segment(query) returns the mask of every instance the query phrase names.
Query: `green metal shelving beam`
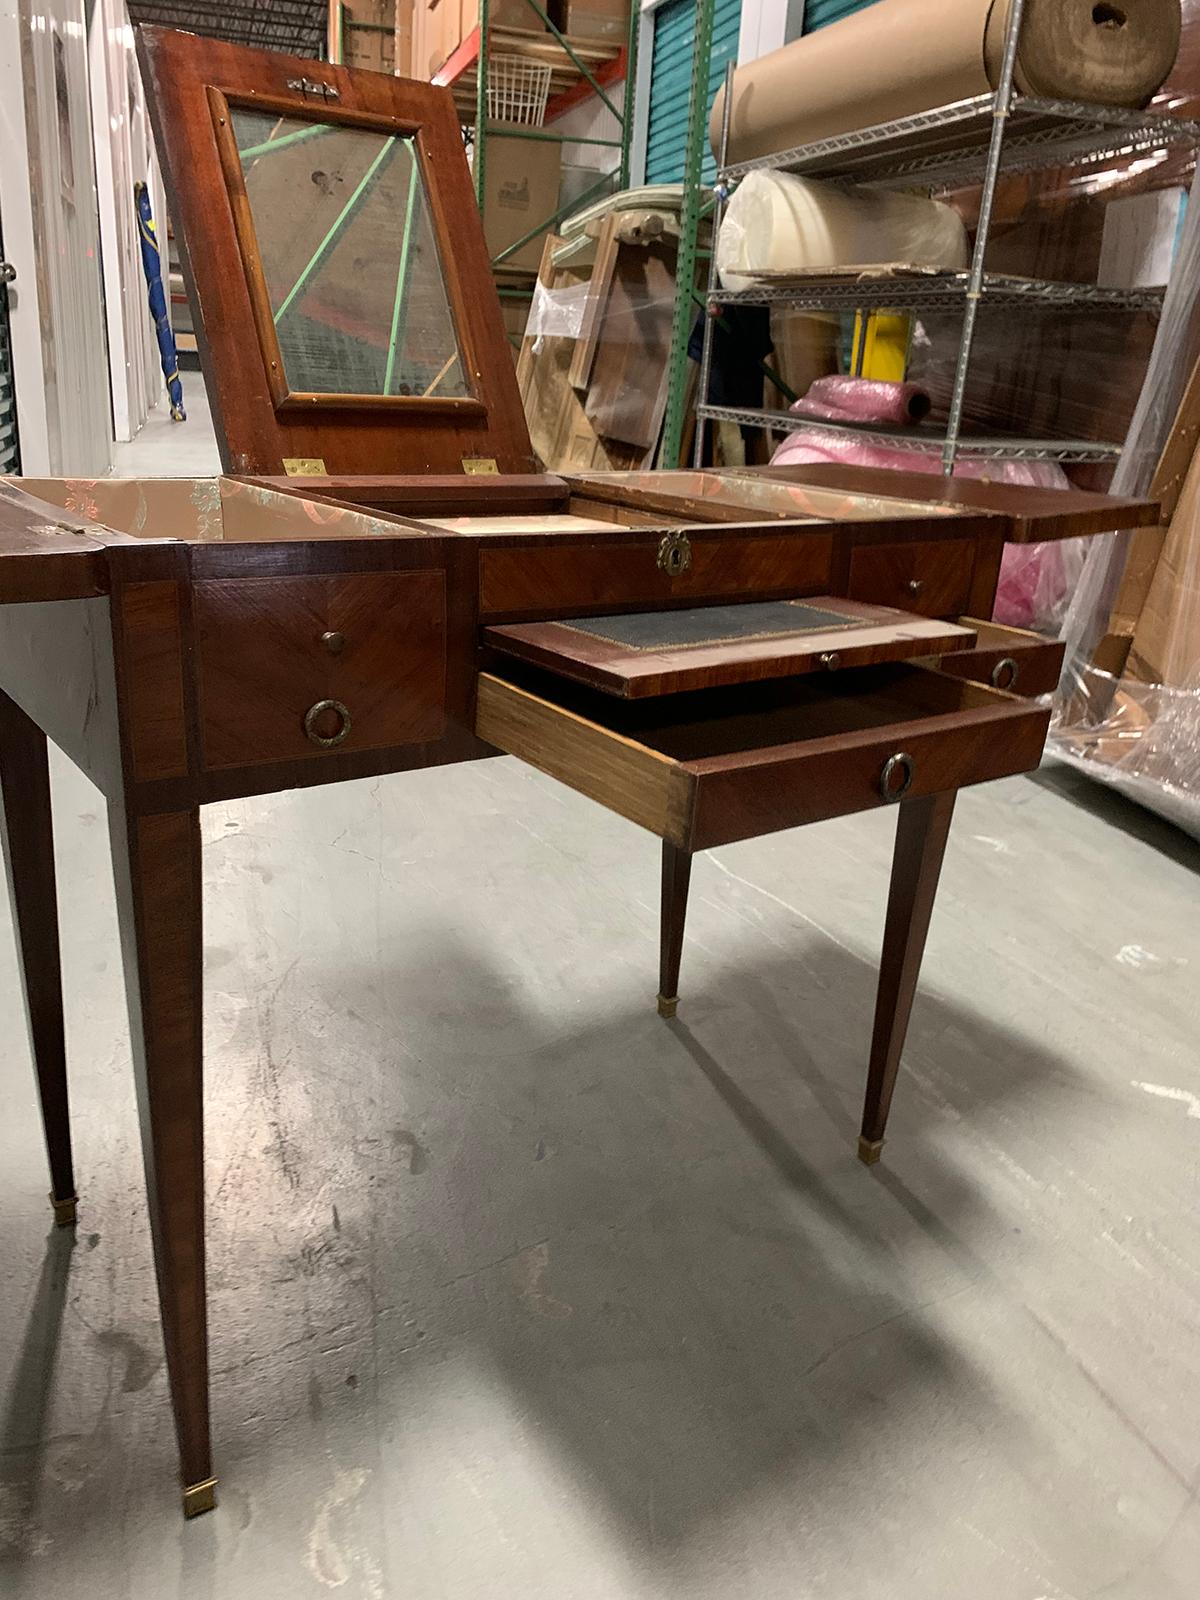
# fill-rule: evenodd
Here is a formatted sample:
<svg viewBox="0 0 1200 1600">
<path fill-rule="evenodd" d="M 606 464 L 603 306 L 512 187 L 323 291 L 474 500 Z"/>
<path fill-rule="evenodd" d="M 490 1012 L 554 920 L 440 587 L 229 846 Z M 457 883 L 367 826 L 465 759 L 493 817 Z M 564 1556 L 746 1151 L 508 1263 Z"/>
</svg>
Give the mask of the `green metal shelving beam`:
<svg viewBox="0 0 1200 1600">
<path fill-rule="evenodd" d="M 543 220 L 492 259 L 493 269 L 503 266 L 509 258 L 615 182 L 617 191 L 627 189 L 630 179 L 630 157 L 636 77 L 638 32 L 641 12 L 638 0 L 632 0 L 625 44 L 626 64 L 622 102 L 619 108 L 564 34 L 553 24 L 539 0 L 525 0 L 544 30 L 560 45 L 582 77 L 617 121 L 619 137 L 611 139 L 555 133 L 540 127 L 493 127 L 488 116 L 488 61 L 490 50 L 491 11 L 490 0 L 479 0 L 479 47 L 476 70 L 473 176 L 477 202 L 482 213 L 486 186 L 487 141 L 491 137 L 516 138 L 548 143 L 575 144 L 611 149 L 619 153 L 616 166 L 602 173 L 587 190 Z M 702 0 L 711 8 L 712 0 Z"/>
</svg>

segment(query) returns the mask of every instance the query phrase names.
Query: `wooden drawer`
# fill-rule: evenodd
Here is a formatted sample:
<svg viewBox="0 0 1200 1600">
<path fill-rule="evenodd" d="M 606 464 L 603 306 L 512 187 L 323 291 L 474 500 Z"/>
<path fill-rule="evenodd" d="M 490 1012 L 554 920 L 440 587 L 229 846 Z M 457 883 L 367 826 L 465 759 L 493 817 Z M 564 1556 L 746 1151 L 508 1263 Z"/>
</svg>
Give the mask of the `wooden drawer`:
<svg viewBox="0 0 1200 1600">
<path fill-rule="evenodd" d="M 1035 696 L 1051 692 L 1056 688 L 1061 672 L 1065 646 L 1063 641 L 1050 640 L 1030 631 L 963 616 L 958 621 L 977 632 L 977 644 L 971 648 L 941 655 L 937 663 L 943 671 L 1026 696 Z"/>
<path fill-rule="evenodd" d="M 908 778 L 907 795 L 916 797 L 1032 769 L 1040 761 L 1049 711 L 1012 696 L 918 666 L 904 664 L 851 670 L 815 681 L 806 679 L 671 696 L 659 701 L 619 701 L 530 669 L 479 676 L 476 731 L 482 739 L 522 759 L 684 849 L 695 850 L 869 808 L 901 798 L 895 787 Z M 894 788 L 883 792 L 889 770 Z"/>
<path fill-rule="evenodd" d="M 318 575 L 282 578 L 206 580 L 193 586 L 198 657 L 199 717 L 205 765 L 222 768 L 419 743 L 439 738 L 445 726 L 446 628 L 445 574 L 436 570 Z"/>
<path fill-rule="evenodd" d="M 951 617 L 967 607 L 975 555 L 975 542 L 966 538 L 859 546 L 851 554 L 849 596 L 854 599 L 899 607 L 929 616 Z"/>
<path fill-rule="evenodd" d="M 678 599 L 792 596 L 829 588 L 834 540 L 830 533 L 781 535 L 776 533 L 741 537 L 690 531 L 686 533 L 688 564 L 673 576 L 660 565 L 661 534 L 656 533 L 636 539 L 620 538 L 583 545 L 545 539 L 520 545 L 485 548 L 480 554 L 480 609 L 483 620 L 514 619 L 643 605 L 650 609 Z"/>
</svg>

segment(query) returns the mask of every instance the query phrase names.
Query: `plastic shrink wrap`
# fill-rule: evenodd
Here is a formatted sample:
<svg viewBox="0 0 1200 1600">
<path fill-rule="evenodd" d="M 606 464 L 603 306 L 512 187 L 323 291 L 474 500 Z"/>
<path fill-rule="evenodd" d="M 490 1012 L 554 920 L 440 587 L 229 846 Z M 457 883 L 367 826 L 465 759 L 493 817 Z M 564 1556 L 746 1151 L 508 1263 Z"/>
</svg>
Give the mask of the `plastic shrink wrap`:
<svg viewBox="0 0 1200 1600">
<path fill-rule="evenodd" d="M 1200 457 L 1195 453 L 1200 419 L 1200 179 L 1193 184 L 1181 240 L 1147 374 L 1112 483 L 1114 494 L 1150 494 L 1163 500 L 1166 529 L 1119 533 L 1094 539 L 1064 627 L 1066 657 L 1051 729 L 1051 749 L 1095 778 L 1113 786 L 1200 837 Z"/>
<path fill-rule="evenodd" d="M 723 288 L 737 290 L 752 287 L 753 274 L 892 264 L 962 270 L 968 261 L 967 233 L 957 211 L 944 203 L 919 196 L 862 188 L 849 188 L 770 171 L 748 173 L 730 199 L 718 238 L 717 266 Z"/>
</svg>

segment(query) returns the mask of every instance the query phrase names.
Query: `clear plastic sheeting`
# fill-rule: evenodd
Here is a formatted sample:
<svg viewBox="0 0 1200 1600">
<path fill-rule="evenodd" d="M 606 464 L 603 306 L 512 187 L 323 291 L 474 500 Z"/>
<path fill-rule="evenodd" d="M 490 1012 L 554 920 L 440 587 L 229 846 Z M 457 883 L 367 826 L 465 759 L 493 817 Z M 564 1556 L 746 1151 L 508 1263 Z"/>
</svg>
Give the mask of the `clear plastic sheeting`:
<svg viewBox="0 0 1200 1600">
<path fill-rule="evenodd" d="M 942 202 L 918 196 L 817 182 L 784 173 L 757 171 L 747 175 L 731 198 L 718 236 L 717 267 L 722 287 L 734 291 L 753 287 L 756 274 L 885 264 L 960 269 L 968 263 L 967 231 L 956 211 Z"/>
<path fill-rule="evenodd" d="M 1146 378 L 1110 489 L 1121 495 L 1157 494 L 1165 499 L 1170 518 L 1165 535 L 1148 529 L 1094 539 L 1064 627 L 1066 658 L 1051 731 L 1051 749 L 1094 777 L 1116 787 L 1200 837 L 1200 458 L 1183 453 L 1182 466 L 1163 470 L 1159 465 L 1200 356 L 1200 178 L 1194 182 L 1176 262 Z M 1187 448 L 1195 445 L 1195 426 L 1184 437 Z"/>
<path fill-rule="evenodd" d="M 525 330 L 525 337 L 534 339 L 533 352 L 539 354 L 546 338 L 578 339 L 582 330 L 584 315 L 589 296 L 590 284 L 586 282 L 555 288 L 548 287 L 540 281 L 536 282 Z"/>
<path fill-rule="evenodd" d="M 1079 598 L 1068 622 L 1068 657 L 1056 705 L 1051 737 L 1052 750 L 1095 778 L 1112 785 L 1200 837 L 1200 458 L 1194 458 L 1131 634 L 1104 633 L 1090 654 L 1078 648 Z M 1096 617 L 1111 608 L 1102 600 L 1110 568 L 1123 566 L 1114 557 L 1129 541 L 1121 535 L 1103 540 L 1090 559 L 1079 591 L 1098 603 L 1082 621 L 1093 631 Z"/>
<path fill-rule="evenodd" d="M 1050 750 L 1089 776 L 1117 790 L 1200 839 L 1200 685 L 1189 688 L 1140 684 L 1092 666 L 1072 678 L 1075 693 L 1062 705 L 1063 722 L 1052 727 Z"/>
</svg>

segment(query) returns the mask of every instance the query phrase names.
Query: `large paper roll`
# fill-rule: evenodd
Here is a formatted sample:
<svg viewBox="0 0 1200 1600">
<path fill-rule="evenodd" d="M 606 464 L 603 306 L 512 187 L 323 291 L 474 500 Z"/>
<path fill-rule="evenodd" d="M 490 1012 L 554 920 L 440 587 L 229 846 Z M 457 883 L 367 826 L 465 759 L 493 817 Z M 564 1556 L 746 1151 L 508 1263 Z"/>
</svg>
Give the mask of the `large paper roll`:
<svg viewBox="0 0 1200 1600">
<path fill-rule="evenodd" d="M 998 85 L 1009 0 L 878 0 L 864 9 L 736 70 L 728 160 L 747 160 L 989 92 Z M 1017 89 L 1030 95 L 1122 106 L 1144 105 L 1165 80 L 1177 55 L 1181 27 L 1180 0 L 1025 0 L 1016 74 Z M 714 152 L 719 149 L 724 89 L 715 101 L 709 130 Z"/>
<path fill-rule="evenodd" d="M 962 269 L 968 258 L 967 236 L 961 218 L 950 206 L 922 197 L 867 188 L 852 190 L 783 173 L 755 171 L 748 174 L 732 195 L 717 241 L 717 268 L 723 288 L 734 290 L 749 288 L 756 273 L 898 263 L 927 267 Z"/>
</svg>

